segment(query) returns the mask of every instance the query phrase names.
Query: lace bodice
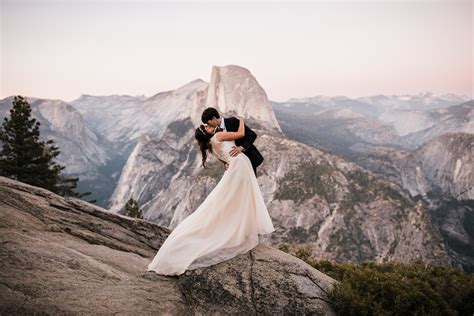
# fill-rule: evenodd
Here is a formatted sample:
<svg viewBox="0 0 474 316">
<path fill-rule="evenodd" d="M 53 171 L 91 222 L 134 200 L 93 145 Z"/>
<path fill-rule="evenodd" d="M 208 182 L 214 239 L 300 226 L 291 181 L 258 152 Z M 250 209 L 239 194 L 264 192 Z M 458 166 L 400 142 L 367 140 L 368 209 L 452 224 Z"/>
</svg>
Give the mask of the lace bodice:
<svg viewBox="0 0 474 316">
<path fill-rule="evenodd" d="M 229 163 L 231 157 L 229 153 L 233 146 L 235 146 L 235 141 L 233 140 L 229 141 L 225 141 L 219 142 L 216 137 L 217 133 L 211 138 L 210 142 L 212 147 L 213 153 L 217 158 L 226 162 Z"/>
</svg>

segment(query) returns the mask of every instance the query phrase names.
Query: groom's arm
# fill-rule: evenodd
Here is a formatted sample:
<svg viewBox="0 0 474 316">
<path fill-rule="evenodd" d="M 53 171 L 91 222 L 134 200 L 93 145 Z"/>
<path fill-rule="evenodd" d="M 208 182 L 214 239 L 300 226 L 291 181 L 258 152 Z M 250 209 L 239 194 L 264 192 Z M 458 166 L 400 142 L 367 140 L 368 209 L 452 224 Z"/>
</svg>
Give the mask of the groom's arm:
<svg viewBox="0 0 474 316">
<path fill-rule="evenodd" d="M 245 134 L 244 138 L 240 139 L 241 146 L 244 148 L 244 152 L 246 150 L 253 144 L 257 137 L 256 133 L 246 125 L 245 126 L 244 124 Z M 238 128 L 239 123 L 238 119 L 234 117 L 229 118 L 232 127 L 237 126 Z"/>
</svg>

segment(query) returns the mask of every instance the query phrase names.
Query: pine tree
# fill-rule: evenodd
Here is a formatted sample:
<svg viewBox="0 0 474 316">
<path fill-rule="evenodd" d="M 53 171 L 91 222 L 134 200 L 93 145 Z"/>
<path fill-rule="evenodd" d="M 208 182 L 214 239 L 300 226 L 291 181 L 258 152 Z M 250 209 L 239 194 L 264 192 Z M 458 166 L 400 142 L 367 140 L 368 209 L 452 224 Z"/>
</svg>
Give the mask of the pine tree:
<svg viewBox="0 0 474 316">
<path fill-rule="evenodd" d="M 140 210 L 136 201 L 132 196 L 127 202 L 125 206 L 125 215 L 128 216 L 132 217 L 139 218 L 143 219 L 143 216 L 141 208 Z"/>
<path fill-rule="evenodd" d="M 54 160 L 60 153 L 53 140 L 43 141 L 39 140 L 40 134 L 39 130 L 40 124 L 35 118 L 31 118 L 31 108 L 27 101 L 21 96 L 15 96 L 13 102 L 13 107 L 10 111 L 10 118 L 5 117 L 3 124 L 0 128 L 0 145 L 2 145 L 0 152 L 0 175 L 36 186 L 41 187 L 63 196 L 70 196 L 79 198 L 91 194 L 91 192 L 79 193 L 73 191 L 77 186 L 77 182 L 80 178 L 70 178 L 62 176 L 61 172 L 65 167 L 57 164 Z"/>
</svg>

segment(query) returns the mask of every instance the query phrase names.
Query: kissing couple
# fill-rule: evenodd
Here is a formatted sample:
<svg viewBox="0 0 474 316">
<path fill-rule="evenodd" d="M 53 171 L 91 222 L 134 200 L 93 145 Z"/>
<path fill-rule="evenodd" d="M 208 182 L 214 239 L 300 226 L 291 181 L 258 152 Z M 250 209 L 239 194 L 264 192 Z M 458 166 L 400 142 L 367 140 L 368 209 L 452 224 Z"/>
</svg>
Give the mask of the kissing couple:
<svg viewBox="0 0 474 316">
<path fill-rule="evenodd" d="M 148 266 L 147 270 L 163 275 L 180 275 L 186 271 L 213 265 L 247 252 L 257 246 L 259 242 L 259 234 L 269 234 L 275 230 L 263 198 L 256 176 L 257 172 L 256 168 L 263 162 L 264 158 L 253 144 L 257 136 L 245 123 L 242 117 L 233 117 L 223 118 L 215 108 L 209 107 L 204 110 L 201 117 L 202 123 L 195 129 L 195 138 L 199 147 L 202 158 L 202 167 L 207 168 L 206 161 L 209 153 L 223 163 L 226 169 L 221 179 L 197 209 L 178 224 L 163 243 L 152 261 Z"/>
</svg>

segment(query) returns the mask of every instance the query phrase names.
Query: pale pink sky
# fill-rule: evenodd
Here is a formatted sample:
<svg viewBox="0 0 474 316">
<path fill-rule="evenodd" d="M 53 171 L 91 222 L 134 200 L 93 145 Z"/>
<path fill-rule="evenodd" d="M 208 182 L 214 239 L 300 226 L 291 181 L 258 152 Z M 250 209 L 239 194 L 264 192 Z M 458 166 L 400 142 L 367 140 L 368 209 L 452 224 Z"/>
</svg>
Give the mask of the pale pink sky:
<svg viewBox="0 0 474 316">
<path fill-rule="evenodd" d="M 209 81 L 212 66 L 232 64 L 243 66 L 251 71 L 266 91 L 271 100 L 281 101 L 294 97 L 303 97 L 321 94 L 355 97 L 377 94 L 400 94 L 430 91 L 438 94 L 447 93 L 466 94 L 472 98 L 474 89 L 473 72 L 473 31 L 474 0 L 416 1 L 318 1 L 299 3 L 283 2 L 235 3 L 132 1 L 46 1 L 0 0 L 0 65 L 1 69 L 0 99 L 15 94 L 71 101 L 83 94 L 102 95 L 121 94 L 150 96 L 158 92 L 175 89 L 197 78 Z"/>
</svg>

